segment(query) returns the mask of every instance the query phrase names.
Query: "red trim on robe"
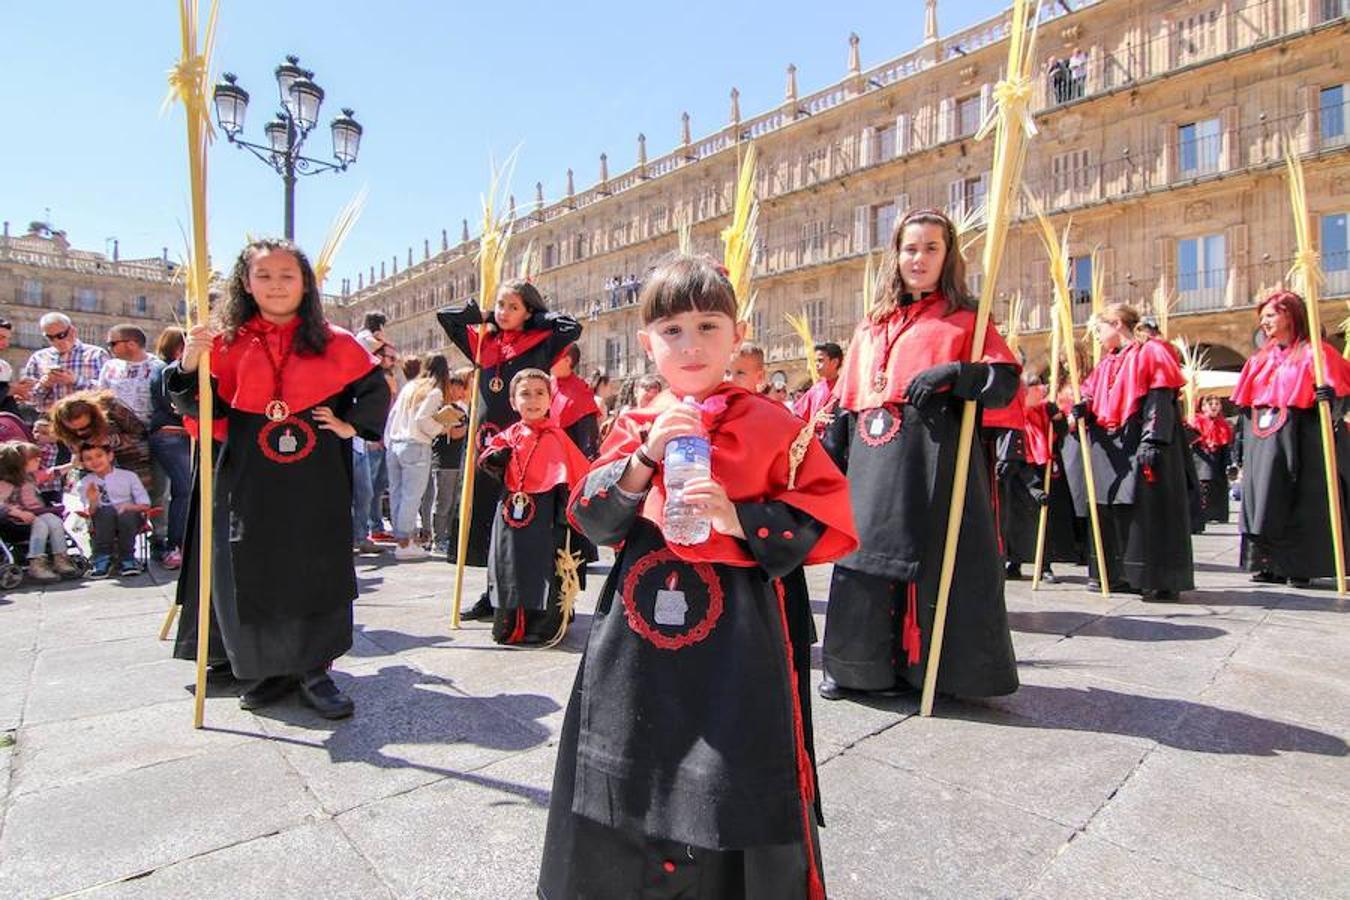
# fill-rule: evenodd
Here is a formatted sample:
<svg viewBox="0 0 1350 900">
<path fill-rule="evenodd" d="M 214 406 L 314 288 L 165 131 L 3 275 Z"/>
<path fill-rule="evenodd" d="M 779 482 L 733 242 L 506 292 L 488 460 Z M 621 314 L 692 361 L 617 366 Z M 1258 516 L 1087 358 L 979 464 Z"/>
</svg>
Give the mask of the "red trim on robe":
<svg viewBox="0 0 1350 900">
<path fill-rule="evenodd" d="M 1178 389 L 1184 385 L 1185 379 L 1170 346 L 1159 340 L 1150 340 L 1140 343 L 1132 343 L 1104 356 L 1082 384 L 1082 394 L 1100 425 L 1109 432 L 1119 428 L 1140 410 L 1144 396 L 1151 390 L 1159 388 Z"/>
<path fill-rule="evenodd" d="M 534 494 L 544 493 L 559 485 L 566 485 L 569 489 L 580 483 L 589 470 L 589 462 L 562 428 L 549 420 L 542 423 L 529 424 L 521 420 L 491 437 L 483 451 L 484 456 L 509 447 L 512 451 L 512 458 L 506 466 L 504 482 L 507 491 Z M 527 467 L 522 475 L 517 467 L 523 464 Z"/>
<path fill-rule="evenodd" d="M 488 334 L 477 362 L 482 370 L 487 370 L 519 357 L 549 338 L 554 333 L 549 327 L 536 329 L 499 331 Z M 479 325 L 469 325 L 467 329 L 467 339 L 470 351 L 470 360 L 474 360 L 478 353 L 478 345 Z M 550 364 L 556 360 L 549 360 Z"/>
<path fill-rule="evenodd" d="M 588 383 L 578 376 L 572 374 L 561 378 L 555 377 L 554 382 L 555 389 L 549 416 L 563 428 L 568 428 L 587 415 L 600 416 L 600 410 Z"/>
<path fill-rule="evenodd" d="M 804 424 L 780 403 L 724 382 L 705 401 L 704 422 L 712 438 L 711 476 L 723 486 L 732 502 L 780 501 L 809 514 L 825 527 L 821 536 L 803 563 L 809 565 L 833 561 L 855 550 L 858 545 L 847 482 L 816 439 L 812 441 L 797 472 L 796 488 L 788 490 L 789 450 Z M 665 391 L 647 408 L 627 411 L 617 419 L 590 469 L 595 470 L 632 455 L 640 447 L 656 416 L 678 400 Z M 669 549 L 686 562 L 721 563 L 741 567 L 756 567 L 758 563 L 742 541 L 713 531 L 708 540 L 695 546 L 669 545 Z M 664 516 L 665 494 L 662 471 L 659 466 L 639 514 L 660 529 Z M 569 508 L 580 500 L 580 485 L 573 494 Z"/>
<path fill-rule="evenodd" d="M 965 308 L 944 316 L 946 301 L 940 293 L 933 293 L 894 312 L 878 324 L 866 319 L 859 323 L 850 342 L 835 392 L 842 408 L 855 412 L 903 402 L 909 381 L 920 372 L 938 364 L 970 361 L 976 312 Z M 980 362 L 1011 364 L 1020 370 L 1020 366 L 996 329 L 989 327 L 986 331 Z M 881 391 L 875 389 L 874 380 L 888 345 L 892 348 L 885 359 L 886 385 Z"/>
<path fill-rule="evenodd" d="M 1244 363 L 1231 399 L 1238 406 L 1251 408 L 1264 407 L 1309 409 L 1315 405 L 1313 363 L 1310 343 L 1301 340 L 1286 348 L 1270 341 Z M 1330 343 L 1322 341 L 1328 383 L 1334 387 L 1337 396 L 1350 395 L 1350 365 Z"/>
</svg>

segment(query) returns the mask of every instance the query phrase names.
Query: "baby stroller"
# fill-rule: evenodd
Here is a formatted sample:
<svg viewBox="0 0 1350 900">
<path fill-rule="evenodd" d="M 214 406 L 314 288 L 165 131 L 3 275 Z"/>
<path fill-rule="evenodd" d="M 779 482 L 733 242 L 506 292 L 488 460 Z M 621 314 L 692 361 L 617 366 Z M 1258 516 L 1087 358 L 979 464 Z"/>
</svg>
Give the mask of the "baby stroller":
<svg viewBox="0 0 1350 900">
<path fill-rule="evenodd" d="M 7 591 L 16 589 L 24 581 L 27 559 L 30 526 L 10 520 L 0 521 L 0 589 Z M 67 556 L 82 578 L 90 566 L 90 562 L 69 528 L 65 531 Z M 64 519 L 64 510 L 58 506 L 52 510 Z"/>
</svg>

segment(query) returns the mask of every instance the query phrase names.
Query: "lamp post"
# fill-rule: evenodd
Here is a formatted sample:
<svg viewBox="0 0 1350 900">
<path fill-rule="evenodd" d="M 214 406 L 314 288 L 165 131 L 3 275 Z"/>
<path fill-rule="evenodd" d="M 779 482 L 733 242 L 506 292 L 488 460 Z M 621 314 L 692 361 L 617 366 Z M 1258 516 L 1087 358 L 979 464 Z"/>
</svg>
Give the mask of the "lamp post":
<svg viewBox="0 0 1350 900">
<path fill-rule="evenodd" d="M 267 144 L 253 144 L 240 138 L 249 101 L 249 93 L 237 84 L 235 75 L 226 72 L 215 87 L 213 97 L 218 125 L 231 143 L 248 151 L 275 170 L 284 180 L 284 234 L 287 239 L 294 239 L 295 187 L 298 176 L 330 171 L 344 171 L 356 161 L 363 129 L 354 118 L 353 110 L 346 108 L 330 124 L 335 162 L 314 159 L 301 153 L 304 143 L 319 121 L 319 111 L 324 98 L 324 90 L 313 81 L 313 72 L 300 67 L 298 57 L 291 55 L 275 71 L 281 107 L 263 129 L 267 138 Z"/>
</svg>

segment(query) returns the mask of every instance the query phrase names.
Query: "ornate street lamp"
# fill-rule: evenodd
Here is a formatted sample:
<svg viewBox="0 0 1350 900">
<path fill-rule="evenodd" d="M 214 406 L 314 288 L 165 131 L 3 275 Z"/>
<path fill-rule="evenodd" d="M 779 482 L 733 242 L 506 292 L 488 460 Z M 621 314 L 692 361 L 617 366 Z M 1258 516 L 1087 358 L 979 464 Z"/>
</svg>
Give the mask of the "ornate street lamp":
<svg viewBox="0 0 1350 900">
<path fill-rule="evenodd" d="M 313 79 L 314 73 L 301 67 L 298 57 L 291 55 L 275 71 L 281 106 L 274 118 L 263 125 L 267 144 L 257 144 L 241 140 L 250 94 L 236 83 L 236 76 L 226 72 L 215 89 L 213 97 L 218 125 L 230 142 L 250 152 L 281 175 L 285 188 L 284 213 L 284 234 L 289 240 L 294 238 L 294 192 L 298 176 L 330 171 L 343 171 L 357 160 L 363 128 L 355 119 L 353 110 L 346 108 L 331 123 L 334 163 L 303 156 L 301 149 L 312 130 L 317 126 L 325 93 Z"/>
</svg>

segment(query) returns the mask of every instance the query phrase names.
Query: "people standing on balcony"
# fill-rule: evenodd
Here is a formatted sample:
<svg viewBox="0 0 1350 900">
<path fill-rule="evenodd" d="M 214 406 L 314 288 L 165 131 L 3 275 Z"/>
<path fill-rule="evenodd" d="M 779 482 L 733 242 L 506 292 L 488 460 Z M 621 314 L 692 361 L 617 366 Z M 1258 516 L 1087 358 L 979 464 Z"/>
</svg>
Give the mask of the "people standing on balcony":
<svg viewBox="0 0 1350 900">
<path fill-rule="evenodd" d="M 479 363 L 479 446 L 520 419 L 510 403 L 509 382 L 519 370 L 531 368 L 549 371 L 559 355 L 579 338 L 583 327 L 572 317 L 561 312 L 550 312 L 540 291 L 526 279 L 515 279 L 504 282 L 498 290 L 493 309 L 486 316 L 486 333 L 479 353 L 479 328 L 485 317 L 475 299 L 444 308 L 437 312 L 437 319 L 453 344 L 470 360 Z M 502 487 L 490 479 L 476 479 L 465 565 L 487 566 L 492 519 Z M 485 591 L 475 606 L 463 614 L 466 619 L 491 619 L 494 613 Z M 458 547 L 451 545 L 450 555 L 453 560 Z"/>
<path fill-rule="evenodd" d="M 671 387 L 652 406 L 621 415 L 590 472 L 572 494 L 568 514 L 591 538 L 617 548 L 613 574 L 600 597 L 561 733 L 538 888 L 540 898 L 700 897 L 824 900 L 817 829 L 819 810 L 809 699 L 811 612 L 801 567 L 831 561 L 855 547 L 846 481 L 814 440 L 796 457 L 804 424 L 784 408 L 724 381 L 725 365 L 744 334 L 732 286 L 710 260 L 680 256 L 650 273 L 642 294 L 640 342 Z M 671 440 L 699 436 L 711 443 L 710 474 L 683 481 L 682 499 L 710 524 L 708 537 L 693 545 L 667 541 L 665 449 Z"/>
<path fill-rule="evenodd" d="M 637 302 L 638 294 L 640 288 L 640 284 L 636 275 L 631 273 L 624 278 L 622 285 L 626 304 L 633 304 Z"/>
<path fill-rule="evenodd" d="M 1350 437 L 1342 420 L 1350 393 L 1350 366 L 1329 342 L 1323 341 L 1327 384 L 1316 385 L 1304 298 L 1290 291 L 1279 291 L 1266 298 L 1258 308 L 1260 328 L 1266 342 L 1244 365 L 1231 399 L 1242 411 L 1242 454 L 1241 527 L 1243 558 L 1255 582 L 1308 586 L 1311 579 L 1335 575 L 1335 559 L 1328 506 L 1326 472 L 1317 405 L 1323 398 L 1331 404 L 1343 534 L 1350 535 Z"/>
<path fill-rule="evenodd" d="M 228 291 L 216 310 L 218 332 L 203 323 L 190 329 L 183 357 L 165 370 L 165 384 L 178 411 L 185 416 L 199 418 L 197 366 L 209 352 L 215 397 L 214 422 L 209 425 L 220 444 L 215 470 L 214 508 L 200 513 L 213 515 L 212 627 L 208 657 L 216 677 L 232 675 L 244 685 L 239 706 L 250 710 L 269 705 L 298 689 L 302 701 L 326 719 L 350 716 L 356 708 L 328 674 L 333 661 L 350 650 L 357 585 L 351 555 L 352 436 L 377 439 L 384 429 L 389 403 L 388 385 L 376 359 L 350 333 L 326 322 L 320 293 L 308 258 L 290 240 L 266 239 L 249 242 L 235 262 Z M 183 606 L 174 653 L 180 659 L 196 658 L 199 530 L 189 524 L 185 566 L 178 580 L 178 601 Z"/>
<path fill-rule="evenodd" d="M 919 210 L 904 216 L 891 236 L 874 309 L 855 329 L 836 389 L 841 407 L 827 434 L 827 446 L 848 475 L 860 548 L 835 564 L 824 633 L 822 697 L 833 700 L 852 693 L 908 691 L 922 686 L 938 586 L 964 400 L 995 408 L 1007 405 L 1017 392 L 1019 367 L 1001 336 L 990 327 L 977 362 L 970 362 L 976 315 L 952 221 L 937 210 Z M 1019 684 L 1004 600 L 1004 581 L 986 463 L 974 443 L 937 691 L 966 696 L 991 696 L 1014 692 Z"/>
<path fill-rule="evenodd" d="M 1188 424 L 1196 473 L 1200 489 L 1202 522 L 1227 523 L 1229 514 L 1229 470 L 1233 463 L 1234 428 L 1223 414 L 1223 400 L 1218 395 L 1200 397 L 1198 414 Z"/>
<path fill-rule="evenodd" d="M 1109 304 L 1095 319 L 1095 335 L 1103 350 L 1102 359 L 1081 385 L 1082 400 L 1073 407 L 1073 420 L 1082 420 L 1087 427 L 1106 564 L 1111 590 L 1139 590 L 1146 601 L 1173 602 L 1194 586 L 1190 500 L 1194 475 L 1177 395 L 1185 380 L 1172 349 L 1160 339 L 1137 339 L 1138 312 L 1126 303 Z M 1080 484 L 1074 492 L 1078 514 L 1088 516 L 1086 487 Z M 1095 557 L 1091 560 L 1089 590 L 1095 589 L 1100 570 Z"/>
<path fill-rule="evenodd" d="M 1070 90 L 1070 99 L 1082 99 L 1086 93 L 1086 85 L 1088 70 L 1088 55 L 1079 47 L 1075 47 L 1068 61 L 1069 84 Z"/>
<path fill-rule="evenodd" d="M 1054 103 L 1059 104 L 1067 101 L 1069 94 L 1069 74 L 1067 61 L 1053 56 L 1047 64 L 1047 70 L 1050 93 Z"/>
</svg>

